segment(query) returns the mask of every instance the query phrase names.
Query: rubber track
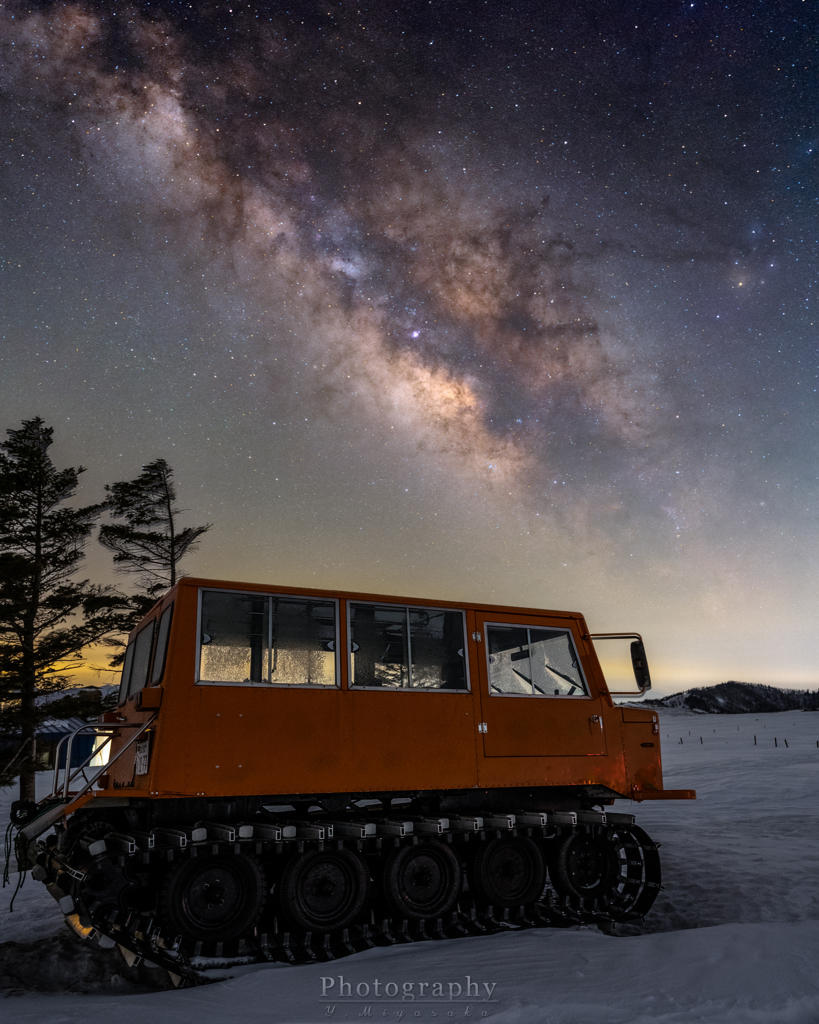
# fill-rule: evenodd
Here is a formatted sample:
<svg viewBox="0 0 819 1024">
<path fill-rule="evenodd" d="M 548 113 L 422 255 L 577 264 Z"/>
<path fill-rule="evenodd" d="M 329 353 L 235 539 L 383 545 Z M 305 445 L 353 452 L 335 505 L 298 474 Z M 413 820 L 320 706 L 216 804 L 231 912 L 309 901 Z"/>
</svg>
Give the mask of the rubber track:
<svg viewBox="0 0 819 1024">
<path fill-rule="evenodd" d="M 374 946 L 497 933 L 511 928 L 566 927 L 580 923 L 602 925 L 644 918 L 660 889 L 660 863 L 656 844 L 636 825 L 582 824 L 571 826 L 514 827 L 510 829 L 485 828 L 475 832 L 446 832 L 441 835 L 379 836 L 322 840 L 288 839 L 278 841 L 250 838 L 229 843 L 210 839 L 189 844 L 183 849 L 160 845 L 128 855 L 109 851 L 92 856 L 64 858 L 47 851 L 60 890 L 73 897 L 76 912 L 66 916 L 76 932 L 106 942 L 105 935 L 133 956 L 165 968 L 183 984 L 203 984 L 202 970 L 269 961 L 297 964 L 338 959 Z M 478 905 L 465 883 L 456 909 L 444 918 L 416 921 L 380 914 L 378 896 L 371 901 L 370 921 L 337 932 L 317 934 L 291 931 L 278 916 L 264 916 L 252 933 L 229 943 L 187 943 L 169 934 L 152 914 L 112 908 L 109 894 L 107 911 L 85 883 L 91 874 L 123 878 L 119 892 L 138 883 L 141 875 L 162 876 L 177 860 L 208 854 L 252 855 L 263 862 L 293 852 L 348 848 L 366 856 L 383 856 L 396 846 L 428 841 L 452 844 L 462 864 L 467 862 L 476 843 L 501 837 L 524 836 L 546 843 L 544 854 L 549 865 L 550 848 L 568 835 L 583 831 L 614 841 L 620 866 L 620 881 L 604 900 L 558 894 L 550 880 L 539 902 L 510 908 Z M 59 899 L 53 882 L 49 889 Z"/>
</svg>

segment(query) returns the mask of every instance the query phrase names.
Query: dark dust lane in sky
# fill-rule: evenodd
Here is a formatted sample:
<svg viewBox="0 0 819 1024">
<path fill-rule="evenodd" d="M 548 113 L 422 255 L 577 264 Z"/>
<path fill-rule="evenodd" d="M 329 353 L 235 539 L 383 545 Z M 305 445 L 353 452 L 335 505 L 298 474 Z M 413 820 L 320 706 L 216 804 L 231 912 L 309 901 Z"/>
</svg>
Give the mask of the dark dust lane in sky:
<svg viewBox="0 0 819 1024">
<path fill-rule="evenodd" d="M 406 4 L 395 10 L 351 4 L 101 3 L 7 5 L 2 14 L 3 100 L 7 154 L 4 184 L 4 364 L 9 416 L 50 415 L 71 459 L 99 463 L 100 481 L 133 473 L 141 462 L 162 453 L 200 485 L 201 500 L 223 529 L 219 555 L 199 555 L 199 571 L 467 597 L 590 608 L 598 622 L 622 606 L 662 634 L 668 676 L 719 680 L 711 655 L 689 653 L 691 629 L 725 648 L 725 672 L 763 624 L 787 625 L 791 667 L 772 654 L 746 665 L 764 682 L 814 678 L 815 643 L 802 628 L 816 611 L 808 545 L 816 535 L 816 101 L 813 12 L 787 0 L 775 9 L 748 3 Z M 286 555 L 264 550 L 272 516 L 287 538 Z"/>
</svg>

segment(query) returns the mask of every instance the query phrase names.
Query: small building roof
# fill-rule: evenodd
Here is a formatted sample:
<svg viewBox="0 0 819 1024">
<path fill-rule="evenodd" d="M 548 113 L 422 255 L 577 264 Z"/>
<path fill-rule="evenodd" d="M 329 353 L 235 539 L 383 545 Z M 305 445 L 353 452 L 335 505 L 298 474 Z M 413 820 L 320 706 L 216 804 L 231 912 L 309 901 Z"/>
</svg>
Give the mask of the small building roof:
<svg viewBox="0 0 819 1024">
<path fill-rule="evenodd" d="M 36 736 L 41 739 L 45 739 L 52 738 L 56 739 L 73 732 L 77 729 L 88 724 L 81 718 L 76 716 L 68 718 L 47 718 L 36 728 Z"/>
</svg>

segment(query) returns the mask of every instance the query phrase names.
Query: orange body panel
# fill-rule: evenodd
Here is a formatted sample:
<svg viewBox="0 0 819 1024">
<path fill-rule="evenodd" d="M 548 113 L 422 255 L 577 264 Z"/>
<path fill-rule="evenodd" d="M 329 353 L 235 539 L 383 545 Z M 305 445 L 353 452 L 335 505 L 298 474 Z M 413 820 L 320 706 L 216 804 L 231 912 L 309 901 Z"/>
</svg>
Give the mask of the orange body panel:
<svg viewBox="0 0 819 1024">
<path fill-rule="evenodd" d="M 138 756 L 133 746 L 110 765 L 104 796 L 155 798 L 429 791 L 518 787 L 595 786 L 632 799 L 663 797 L 660 745 L 656 712 L 616 707 L 609 694 L 583 617 L 576 613 L 509 608 L 185 579 L 166 595 L 132 636 L 174 603 L 166 657 L 159 685 L 142 690 L 118 708 L 118 720 L 142 723 L 154 714 L 145 774 L 136 772 Z M 199 588 L 328 599 L 338 601 L 337 686 L 283 686 L 197 682 Z M 467 644 L 463 650 L 470 690 L 357 689 L 349 687 L 347 604 L 349 600 L 465 612 Z M 485 624 L 522 624 L 533 629 L 570 629 L 589 693 L 583 696 L 526 696 L 490 694 Z M 127 729 L 112 745 L 112 759 L 127 740 Z"/>
</svg>

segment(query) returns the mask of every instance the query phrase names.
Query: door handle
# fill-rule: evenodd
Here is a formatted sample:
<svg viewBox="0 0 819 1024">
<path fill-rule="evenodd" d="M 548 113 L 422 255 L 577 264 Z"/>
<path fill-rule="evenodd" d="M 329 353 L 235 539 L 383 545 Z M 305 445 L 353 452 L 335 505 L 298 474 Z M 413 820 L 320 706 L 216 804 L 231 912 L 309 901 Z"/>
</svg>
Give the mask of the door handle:
<svg viewBox="0 0 819 1024">
<path fill-rule="evenodd" d="M 602 716 L 598 715 L 591 715 L 590 721 L 594 723 L 598 723 L 601 731 L 603 731 L 603 721 Z"/>
</svg>

